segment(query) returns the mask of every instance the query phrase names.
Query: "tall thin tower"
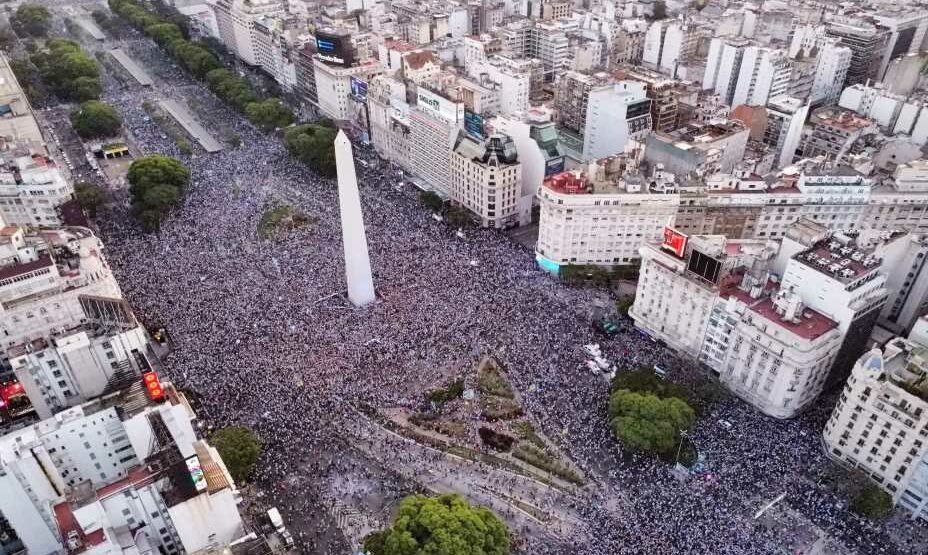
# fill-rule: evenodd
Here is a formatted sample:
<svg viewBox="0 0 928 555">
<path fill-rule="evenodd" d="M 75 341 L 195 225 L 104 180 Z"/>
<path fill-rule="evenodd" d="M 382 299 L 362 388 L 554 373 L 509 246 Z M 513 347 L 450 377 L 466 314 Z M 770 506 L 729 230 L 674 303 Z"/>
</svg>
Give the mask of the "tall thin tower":
<svg viewBox="0 0 928 555">
<path fill-rule="evenodd" d="M 349 300 L 356 306 L 360 307 L 375 301 L 375 295 L 368 249 L 360 201 L 352 146 L 347 136 L 340 130 L 334 142 L 336 162 L 341 222 L 346 276 Z"/>
</svg>

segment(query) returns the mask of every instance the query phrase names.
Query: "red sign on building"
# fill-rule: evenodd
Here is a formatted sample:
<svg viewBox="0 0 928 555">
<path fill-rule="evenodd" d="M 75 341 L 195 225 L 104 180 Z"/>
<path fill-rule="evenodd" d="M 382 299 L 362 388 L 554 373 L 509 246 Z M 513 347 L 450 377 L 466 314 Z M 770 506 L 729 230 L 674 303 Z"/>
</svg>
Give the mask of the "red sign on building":
<svg viewBox="0 0 928 555">
<path fill-rule="evenodd" d="M 688 240 L 688 236 L 677 231 L 669 227 L 664 227 L 664 238 L 662 248 L 671 252 L 679 258 L 683 258 Z"/>
<path fill-rule="evenodd" d="M 142 374 L 144 384 L 145 384 L 149 397 L 153 400 L 159 400 L 163 398 L 164 392 L 156 373 L 152 371 L 153 372 L 146 372 Z"/>
</svg>

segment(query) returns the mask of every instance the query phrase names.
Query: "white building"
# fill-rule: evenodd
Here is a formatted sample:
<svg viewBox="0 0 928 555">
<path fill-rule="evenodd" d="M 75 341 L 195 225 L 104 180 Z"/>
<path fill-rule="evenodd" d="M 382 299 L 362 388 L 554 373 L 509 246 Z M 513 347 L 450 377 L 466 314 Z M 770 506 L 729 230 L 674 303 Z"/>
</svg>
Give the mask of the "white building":
<svg viewBox="0 0 928 555">
<path fill-rule="evenodd" d="M 723 104 L 733 106 L 732 102 L 739 80 L 742 62 L 746 49 L 752 45 L 751 41 L 741 38 L 718 37 L 711 39 L 702 86 L 703 90 L 709 90 L 720 96 Z"/>
<path fill-rule="evenodd" d="M 148 367 L 140 367 L 139 358 L 147 355 L 147 336 L 143 327 L 136 323 L 130 328 L 128 321 L 122 330 L 113 330 L 90 324 L 82 325 L 41 339 L 7 348 L 6 355 L 15 374 L 40 418 L 47 418 L 65 408 L 81 404 L 97 397 L 145 371 Z"/>
<path fill-rule="evenodd" d="M 590 91 L 587 102 L 582 157 L 586 161 L 622 153 L 630 140 L 638 140 L 649 134 L 651 127 L 651 100 L 647 97 L 645 84 L 637 81 L 620 81 L 610 85 L 596 88 Z"/>
<path fill-rule="evenodd" d="M 472 66 L 470 72 L 471 76 L 487 80 L 496 84 L 499 98 L 499 115 L 509 116 L 526 113 L 530 106 L 529 101 L 531 89 L 531 75 L 527 72 L 515 70 L 505 63 L 501 63 L 499 58 L 494 56 L 489 59 L 476 62 Z"/>
<path fill-rule="evenodd" d="M 371 142 L 380 156 L 397 164 L 405 171 L 411 171 L 411 132 L 410 107 L 406 100 L 406 86 L 401 80 L 381 75 L 373 78 L 368 87 L 367 101 L 371 131 Z"/>
<path fill-rule="evenodd" d="M 826 455 L 845 467 L 858 469 L 891 495 L 895 504 L 903 507 L 912 513 L 912 517 L 928 522 L 928 389 L 925 382 L 928 377 L 928 348 L 914 341 L 896 337 L 881 350 L 875 348 L 861 356 L 854 366 L 851 374 L 823 432 L 823 441 Z"/>
<path fill-rule="evenodd" d="M 256 42 L 255 20 L 261 16 L 277 15 L 284 13 L 284 4 L 277 0 L 211 0 L 211 5 L 215 13 L 220 39 L 227 48 L 245 63 L 254 66 L 259 65 L 255 48 Z"/>
<path fill-rule="evenodd" d="M 519 205 L 522 187 L 521 166 L 514 143 L 510 137 L 502 135 L 494 135 L 485 140 L 475 138 L 460 130 L 450 157 L 451 199 L 475 214 L 480 220 L 482 226 L 502 229 L 518 226 L 520 222 Z"/>
<path fill-rule="evenodd" d="M 319 110 L 328 117 L 335 120 L 344 121 L 349 120 L 352 114 L 351 110 L 354 103 L 349 97 L 352 77 L 357 78 L 369 83 L 372 78 L 382 72 L 382 66 L 375 61 L 348 67 L 329 64 L 316 56 L 313 61 Z"/>
<path fill-rule="evenodd" d="M 61 220 L 56 209 L 72 198 L 73 187 L 64 177 L 54 161 L 42 154 L 16 155 L 13 151 L 0 154 L 0 221 L 10 225 L 19 225 L 41 227 L 51 227 L 61 225 Z"/>
<path fill-rule="evenodd" d="M 789 88 L 792 68 L 785 52 L 781 50 L 752 46 L 748 46 L 744 51 L 739 70 L 737 82 L 730 104 L 734 106 L 744 105 L 765 105 L 770 97 L 786 94 Z"/>
<path fill-rule="evenodd" d="M 649 191 L 642 176 L 632 171 L 615 179 L 605 172 L 617 158 L 590 163 L 591 173 L 589 178 L 568 172 L 549 177 L 538 191 L 540 209 L 539 232 L 536 248 L 536 259 L 542 268 L 556 272 L 563 266 L 592 264 L 602 266 L 633 265 L 639 258 L 639 248 L 646 242 L 658 240 L 662 236 L 665 226 L 671 225 L 680 203 L 679 194 Z"/>
<path fill-rule="evenodd" d="M 237 508 L 238 493 L 217 451 L 197 437 L 191 422 L 196 418 L 185 398 L 169 384 L 162 384 L 158 399 L 148 396 L 140 380 L 135 388 L 70 409 L 40 423 L 0 438 L 0 514 L 9 522 L 12 537 L 31 553 L 192 553 L 210 547 L 225 547 L 245 534 Z"/>
<path fill-rule="evenodd" d="M 9 64 L 5 55 L 0 53 L 0 115 L 0 135 L 8 141 L 38 149 L 43 146 L 44 141 L 30 104 Z"/>
<path fill-rule="evenodd" d="M 118 301 L 123 295 L 103 255 L 103 243 L 87 228 L 64 228 L 28 235 L 20 228 L 8 226 L 0 230 L 0 337 L 2 349 L 49 336 L 54 331 L 72 328 L 89 318 L 80 300 L 89 297 L 102 297 Z"/>
<path fill-rule="evenodd" d="M 823 39 L 818 49 L 817 54 L 815 73 L 812 88 L 809 99 L 811 103 L 822 104 L 832 103 L 840 96 L 853 53 L 850 48 L 840 45 L 840 42 L 834 39 Z"/>
<path fill-rule="evenodd" d="M 432 189 L 447 198 L 451 198 L 450 181 L 450 159 L 453 146 L 464 119 L 464 103 L 454 102 L 442 95 L 422 87 L 417 88 L 417 104 L 410 109 L 410 159 L 414 181 L 418 180 L 423 188 Z"/>
<path fill-rule="evenodd" d="M 767 103 L 767 122 L 764 133 L 764 142 L 776 149 L 776 158 L 775 167 L 782 168 L 792 164 L 796 151 L 801 141 L 803 128 L 810 106 L 799 99 L 788 96 L 777 96 L 769 99 Z"/>
</svg>

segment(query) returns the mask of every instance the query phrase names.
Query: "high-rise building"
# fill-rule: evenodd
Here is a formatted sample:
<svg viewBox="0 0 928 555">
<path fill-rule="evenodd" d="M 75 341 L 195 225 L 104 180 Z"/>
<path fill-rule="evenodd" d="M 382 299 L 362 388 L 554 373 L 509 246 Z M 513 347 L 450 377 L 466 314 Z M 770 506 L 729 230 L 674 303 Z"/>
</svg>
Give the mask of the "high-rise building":
<svg viewBox="0 0 928 555">
<path fill-rule="evenodd" d="M 913 517 L 928 522 L 928 387 L 928 347 L 913 340 L 897 337 L 890 341 L 882 350 L 875 348 L 862 355 L 857 361 L 823 432 L 825 452 L 831 459 L 845 467 L 858 469 L 893 497 L 894 503 L 910 511 Z"/>
<path fill-rule="evenodd" d="M 475 214 L 480 220 L 482 226 L 502 229 L 519 225 L 519 203 L 522 187 L 521 166 L 513 139 L 504 135 L 493 135 L 486 139 L 479 139 L 459 130 L 450 158 L 450 194 L 452 199 Z"/>
<path fill-rule="evenodd" d="M 315 82 L 318 98 L 318 108 L 326 116 L 335 120 L 350 120 L 352 106 L 354 102 L 349 96 L 352 89 L 352 79 L 359 79 L 365 83 L 369 83 L 372 77 L 382 72 L 382 66 L 375 60 L 346 67 L 341 65 L 331 64 L 321 59 L 318 52 L 314 60 L 315 74 Z"/>
<path fill-rule="evenodd" d="M 647 98 L 644 84 L 636 81 L 620 81 L 613 84 L 594 89 L 588 94 L 587 110 L 583 135 L 582 160 L 592 160 L 623 152 L 630 140 L 640 140 L 650 132 L 652 126 L 651 119 L 651 100 Z"/>
<path fill-rule="evenodd" d="M 770 99 L 767 103 L 767 121 L 764 132 L 763 142 L 776 150 L 775 166 L 780 169 L 792 164 L 797 149 L 801 140 L 805 120 L 808 114 L 809 105 L 797 98 L 786 96 L 777 96 Z"/>
<path fill-rule="evenodd" d="M 741 38 L 717 37 L 712 39 L 709 49 L 703 81 L 703 90 L 709 90 L 720 96 L 722 103 L 731 106 L 741 71 L 741 64 L 747 48 L 751 47 L 751 41 Z"/>
<path fill-rule="evenodd" d="M 586 132 L 589 98 L 590 92 L 595 89 L 609 84 L 614 80 L 607 74 L 602 72 L 591 75 L 573 71 L 567 71 L 559 76 L 555 84 L 554 106 L 556 122 L 565 128 L 581 136 Z"/>
<path fill-rule="evenodd" d="M 852 52 L 851 59 L 843 86 L 846 87 L 871 80 L 877 80 L 889 36 L 887 31 L 868 22 L 848 19 L 841 20 L 833 19 L 826 27 L 825 32 L 827 36 L 839 39 L 841 45 L 850 48 Z"/>
<path fill-rule="evenodd" d="M 877 75 L 878 80 L 883 80 L 890 63 L 893 59 L 908 54 L 917 54 L 923 49 L 928 29 L 928 13 L 921 9 L 910 9 L 900 6 L 894 11 L 882 11 L 873 15 L 873 20 L 881 27 L 887 30 L 889 34 Z"/>
<path fill-rule="evenodd" d="M 450 159 L 452 148 L 464 121 L 464 105 L 460 102 L 455 102 L 443 95 L 423 87 L 417 87 L 417 104 L 410 109 L 410 159 L 414 180 L 419 179 L 424 187 L 433 189 L 447 198 L 451 198 L 450 167 Z"/>
<path fill-rule="evenodd" d="M 792 71 L 792 67 L 785 51 L 774 49 L 752 46 L 745 48 L 739 70 L 736 86 L 730 102 L 731 106 L 745 105 L 765 105 L 769 98 L 788 93 Z"/>
<path fill-rule="evenodd" d="M 220 39 L 227 48 L 245 63 L 254 66 L 260 65 L 256 51 L 257 36 L 258 32 L 255 28 L 255 22 L 260 16 L 279 15 L 284 12 L 284 4 L 277 0 L 211 0 L 211 4 L 215 13 Z"/>
<path fill-rule="evenodd" d="M 72 198 L 73 187 L 65 178 L 54 161 L 43 154 L 13 146 L 8 150 L 0 153 L 0 221 L 10 225 L 17 225 L 41 227 L 52 227 L 61 225 L 62 221 L 57 209 Z"/>
<path fill-rule="evenodd" d="M 832 39 L 823 41 L 818 49 L 817 54 L 815 74 L 809 100 L 813 105 L 834 103 L 844 86 L 853 55 L 852 50 L 846 46 L 841 46 L 839 41 Z"/>
</svg>

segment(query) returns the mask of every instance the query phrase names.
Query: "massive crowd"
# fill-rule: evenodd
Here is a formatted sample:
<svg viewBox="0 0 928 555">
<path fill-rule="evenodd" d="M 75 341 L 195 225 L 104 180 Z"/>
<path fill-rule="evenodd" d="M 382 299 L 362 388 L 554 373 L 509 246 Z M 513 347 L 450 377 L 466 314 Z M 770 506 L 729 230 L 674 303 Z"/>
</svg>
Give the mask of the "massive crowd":
<svg viewBox="0 0 928 555">
<path fill-rule="evenodd" d="M 379 407 L 418 405 L 423 389 L 445 378 L 448 370 L 490 352 L 506 364 L 529 412 L 593 479 L 593 484 L 569 502 L 584 520 L 583 543 L 528 537 L 529 553 L 778 553 L 790 532 L 752 520 L 755 510 L 785 491 L 785 502 L 849 549 L 862 553 L 890 553 L 900 550 L 884 533 L 862 526 L 840 502 L 814 481 L 826 462 L 816 437 L 823 417 L 815 413 L 787 423 L 765 419 L 735 400 L 721 401 L 689 434 L 706 460 L 707 472 L 683 482 L 674 477 L 666 463 L 622 453 L 606 426 L 607 381 L 581 370 L 583 344 L 592 340 L 591 313 L 603 293 L 565 287 L 537 268 L 531 253 L 495 231 L 468 229 L 462 239 L 418 205 L 412 187 L 395 188 L 398 177 L 386 168 L 360 170 L 362 202 L 379 302 L 356 310 L 337 294 L 345 288 L 335 183 L 318 177 L 289 157 L 277 137 L 260 134 L 168 63 L 151 44 L 131 40 L 125 47 L 160 78 L 170 80 L 173 94 L 195 99 L 202 123 L 216 134 L 237 134 L 243 146 L 214 154 L 183 155 L 143 112 L 137 92 L 106 81 L 106 100 L 117 106 L 141 152 L 177 155 L 190 167 L 193 181 L 184 203 L 156 234 L 143 234 L 122 208 L 100 219 L 108 257 L 131 304 L 145 323 L 167 327 L 176 348 L 166 361 L 169 377 L 203 397 L 202 417 L 213 424 L 243 423 L 253 427 L 266 443 L 257 478 L 274 496 L 297 490 L 288 507 L 300 511 L 320 511 L 315 500 L 327 490 L 326 480 L 354 447 L 344 432 L 348 402 Z M 634 358 L 637 364 L 661 364 L 673 379 L 696 371 L 629 327 L 628 331 L 602 344 L 612 358 Z M 271 240 L 258 240 L 255 229 L 265 207 L 276 200 L 288 202 L 312 217 L 312 225 Z M 316 538 L 302 533 L 299 538 L 304 553 L 322 552 Z M 377 478 L 402 490 L 404 480 L 385 468 Z M 721 417 L 735 424 L 730 432 L 715 424 Z M 292 475 L 298 469 L 302 479 L 293 485 Z M 366 147 L 355 152 L 371 158 Z"/>
</svg>

